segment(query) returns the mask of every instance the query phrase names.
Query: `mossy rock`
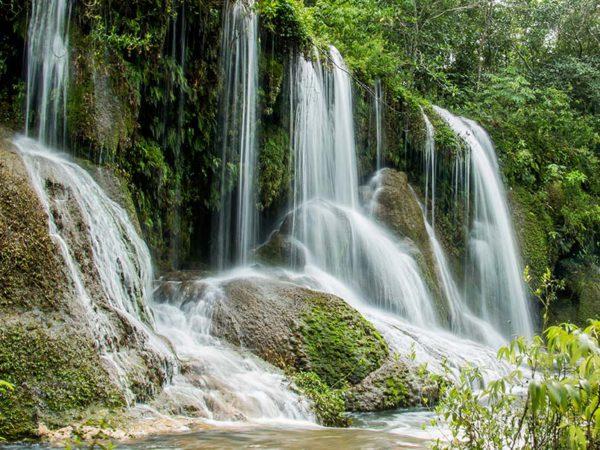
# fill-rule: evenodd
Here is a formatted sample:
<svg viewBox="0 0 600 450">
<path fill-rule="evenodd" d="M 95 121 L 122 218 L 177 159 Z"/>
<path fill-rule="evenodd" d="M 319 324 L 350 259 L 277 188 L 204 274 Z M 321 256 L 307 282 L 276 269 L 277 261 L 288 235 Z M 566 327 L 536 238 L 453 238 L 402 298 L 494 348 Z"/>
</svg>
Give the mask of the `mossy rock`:
<svg viewBox="0 0 600 450">
<path fill-rule="evenodd" d="M 588 319 L 598 319 L 600 316 L 600 267 L 592 263 L 581 261 L 565 261 L 560 268 L 566 275 L 566 282 L 565 289 L 560 298 L 550 305 L 550 320 L 551 324 L 570 323 L 574 323 L 582 327 L 588 326 Z"/>
<path fill-rule="evenodd" d="M 63 239 L 71 250 L 89 297 L 79 298 L 60 250 L 49 234 L 47 215 L 30 183 L 24 163 L 8 142 L 0 140 L 0 378 L 15 385 L 15 389 L 0 399 L 0 435 L 10 440 L 36 437 L 38 424 L 43 423 L 52 428 L 63 427 L 85 415 L 88 408 L 118 408 L 125 405 L 125 391 L 131 395 L 127 400 L 146 401 L 154 395 L 170 375 L 173 363 L 171 354 L 152 345 L 152 338 L 147 330 L 108 302 L 94 263 L 85 221 L 68 187 L 49 174 L 43 187 L 52 199 L 50 208 Z M 63 215 L 51 205 L 56 195 L 70 209 Z M 115 370 L 115 361 L 120 361 L 120 370 Z M 139 320 L 148 319 L 141 314 Z"/>
<path fill-rule="evenodd" d="M 389 354 L 389 350 L 384 340 L 371 324 L 356 311 L 334 297 L 315 293 L 306 297 L 307 308 L 302 317 L 302 323 L 300 330 L 302 337 L 302 353 L 307 356 L 310 370 L 318 375 L 329 387 L 339 387 L 346 383 L 355 384 L 366 378 L 369 374 L 380 367 Z"/>
<path fill-rule="evenodd" d="M 529 266 L 532 279 L 531 285 L 532 289 L 536 289 L 541 277 L 548 267 L 552 267 L 554 263 L 552 255 L 552 249 L 549 240 L 549 234 L 553 227 L 551 217 L 540 207 L 542 203 L 532 194 L 522 188 L 516 188 L 509 191 L 508 196 L 522 258 L 525 265 Z"/>
<path fill-rule="evenodd" d="M 255 252 L 255 256 L 258 262 L 268 266 L 281 267 L 292 266 L 290 267 L 300 268 L 304 267 L 306 260 L 305 252 L 299 245 L 295 244 L 289 236 L 284 235 L 279 231 L 275 231 L 269 238 L 267 242 L 258 247 Z"/>
<path fill-rule="evenodd" d="M 298 374 L 306 382 L 297 387 L 316 403 L 315 408 L 324 424 L 343 424 L 339 420 L 339 399 L 346 387 L 359 383 L 372 372 L 378 369 L 389 356 L 388 346 L 376 329 L 357 311 L 336 296 L 311 290 L 283 281 L 255 276 L 233 279 L 222 284 L 223 297 L 213 305 L 211 331 L 213 335 L 252 352 L 259 357 L 284 371 L 293 381 Z M 165 283 L 156 295 L 168 301 L 179 297 L 187 292 L 203 292 L 202 281 L 184 279 L 177 283 Z"/>
<path fill-rule="evenodd" d="M 439 397 L 439 386 L 424 369 L 418 368 L 414 362 L 394 353 L 378 370 L 373 372 L 360 383 L 352 387 L 345 393 L 347 409 L 351 411 L 377 411 L 420 406 L 429 406 L 435 403 Z"/>
<path fill-rule="evenodd" d="M 12 308 L 21 310 L 34 307 L 43 310 L 60 307 L 59 299 L 63 296 L 67 288 L 64 281 L 66 275 L 61 258 L 48 233 L 47 217 L 28 181 L 28 175 L 19 155 L 14 152 L 9 142 L 0 140 L 0 312 L 4 308 Z"/>
<path fill-rule="evenodd" d="M 282 369 L 316 373 L 329 387 L 340 387 L 347 383 L 354 384 L 359 382 L 384 362 L 389 353 L 387 344 L 371 324 L 355 310 L 338 297 L 304 288 L 289 283 L 257 278 L 231 280 L 223 287 L 227 298 L 216 306 L 213 313 L 213 333 L 236 345 L 247 348 L 263 359 Z"/>
<path fill-rule="evenodd" d="M 10 440 L 37 437 L 40 422 L 51 427 L 55 426 L 59 427 L 79 417 L 85 409 L 95 406 L 118 408 L 125 405 L 124 399 L 110 381 L 88 336 L 75 332 L 76 323 L 47 326 L 37 317 L 29 317 L 22 315 L 15 318 L 2 317 L 0 328 L 0 377 L 14 385 L 14 390 L 0 397 L 0 436 Z"/>
<path fill-rule="evenodd" d="M 373 214 L 376 219 L 385 225 L 399 238 L 408 238 L 418 250 L 416 257 L 426 281 L 437 303 L 438 316 L 442 322 L 447 322 L 449 315 L 447 303 L 443 296 L 437 275 L 438 271 L 422 211 L 417 199 L 409 184 L 407 174 L 386 167 L 377 174 L 375 192 L 371 201 Z"/>
</svg>

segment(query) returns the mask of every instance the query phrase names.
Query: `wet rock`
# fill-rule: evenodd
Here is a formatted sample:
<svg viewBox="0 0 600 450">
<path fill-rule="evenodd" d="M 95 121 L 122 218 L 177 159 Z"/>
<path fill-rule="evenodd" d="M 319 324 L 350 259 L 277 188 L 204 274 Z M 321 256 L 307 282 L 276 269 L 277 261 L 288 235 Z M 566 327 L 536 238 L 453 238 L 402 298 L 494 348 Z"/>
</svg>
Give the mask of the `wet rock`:
<svg viewBox="0 0 600 450">
<path fill-rule="evenodd" d="M 566 283 L 564 292 L 561 292 L 561 297 L 550 305 L 550 322 L 557 324 L 567 322 L 571 322 L 583 327 L 588 326 L 588 319 L 600 317 L 600 267 L 594 264 L 580 262 L 568 261 L 562 263 L 560 268 L 565 274 Z"/>
<path fill-rule="evenodd" d="M 50 212 L 79 267 L 90 298 L 80 298 L 59 248 L 49 234 L 48 217 L 29 181 L 29 176 L 21 158 L 9 142 L 0 140 L 0 377 L 16 386 L 15 390 L 0 398 L 0 435 L 11 440 L 38 436 L 41 422 L 52 428 L 66 425 L 76 416 L 91 408 L 121 409 L 129 401 L 144 401 L 154 396 L 168 379 L 173 363 L 165 343 L 165 353 L 155 350 L 155 337 L 129 315 L 113 307 L 106 299 L 94 262 L 86 223 L 72 194 L 59 178 L 49 173 L 44 188 L 48 191 Z M 151 321 L 150 312 L 142 308 L 142 321 Z"/>
<path fill-rule="evenodd" d="M 259 262 L 266 265 L 283 267 L 290 266 L 296 268 L 302 268 L 306 263 L 306 258 L 304 249 L 289 236 L 283 234 L 277 230 L 271 234 L 267 242 L 256 249 L 256 257 Z"/>
<path fill-rule="evenodd" d="M 425 279 L 437 302 L 439 315 L 442 321 L 448 320 L 448 306 L 443 296 L 437 273 L 437 269 L 422 210 L 415 194 L 409 184 L 406 174 L 389 168 L 383 168 L 377 175 L 373 186 L 374 191 L 369 203 L 374 217 L 393 231 L 396 236 L 409 240 L 418 250 L 416 257 L 424 275 Z"/>
<path fill-rule="evenodd" d="M 282 369 L 289 371 L 314 372 L 329 386 L 358 383 L 370 373 L 380 367 L 390 353 L 386 343 L 373 326 L 356 311 L 336 296 L 303 288 L 290 283 L 261 278 L 234 279 L 223 286 L 227 299 L 216 305 L 213 314 L 213 334 L 249 350 L 261 358 Z"/>
<path fill-rule="evenodd" d="M 412 361 L 407 361 L 395 353 L 377 370 L 373 372 L 360 383 L 349 390 L 346 397 L 346 404 L 349 411 L 378 411 L 391 409 L 431 405 L 438 400 L 439 388 L 436 382 L 430 379 L 425 372 L 421 373 Z"/>
</svg>

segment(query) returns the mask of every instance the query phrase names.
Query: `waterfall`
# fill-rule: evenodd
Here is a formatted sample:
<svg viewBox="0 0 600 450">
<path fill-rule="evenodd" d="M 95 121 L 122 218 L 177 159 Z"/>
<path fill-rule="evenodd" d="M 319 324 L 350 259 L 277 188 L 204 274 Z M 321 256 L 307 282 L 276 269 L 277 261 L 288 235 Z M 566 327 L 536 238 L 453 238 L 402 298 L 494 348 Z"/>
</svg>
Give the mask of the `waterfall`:
<svg viewBox="0 0 600 450">
<path fill-rule="evenodd" d="M 227 1 L 222 38 L 222 70 L 224 81 L 222 103 L 222 141 L 221 204 L 213 247 L 216 266 L 222 269 L 232 262 L 242 264 L 248 263 L 250 252 L 256 243 L 258 232 L 258 215 L 256 207 L 256 171 L 258 150 L 257 139 L 258 65 L 258 16 L 253 12 L 254 2 L 233 1 Z M 236 181 L 231 167 L 238 165 Z M 232 191 L 236 186 L 237 198 L 233 198 Z M 231 249 L 230 242 L 234 242 L 235 247 Z M 235 230 L 230 229 L 234 220 Z"/>
<path fill-rule="evenodd" d="M 117 379 L 129 402 L 135 401 L 135 395 L 131 392 L 127 376 L 128 370 L 135 370 L 139 361 L 120 343 L 123 323 L 127 323 L 131 330 L 129 339 L 138 340 L 139 349 L 155 354 L 164 361 L 170 360 L 170 352 L 165 344 L 152 333 L 154 319 L 150 306 L 153 285 L 153 272 L 150 254 L 144 242 L 138 235 L 125 210 L 110 199 L 87 172 L 69 159 L 28 138 L 19 137 L 14 142 L 22 157 L 32 184 L 48 217 L 49 233 L 60 251 L 72 283 L 77 304 L 83 307 L 88 324 L 80 324 L 91 331 L 109 371 Z"/>
<path fill-rule="evenodd" d="M 450 307 L 451 321 L 451 327 L 453 332 L 463 337 L 472 339 L 478 342 L 484 342 L 492 348 L 498 348 L 506 343 L 505 339 L 494 328 L 491 324 L 473 314 L 470 310 L 460 290 L 456 284 L 445 254 L 440 243 L 435 234 L 433 228 L 425 215 L 425 222 L 428 235 L 430 241 L 438 272 L 438 277 L 441 283 L 442 289 Z"/>
<path fill-rule="evenodd" d="M 333 63 L 331 71 L 324 69 L 317 57 L 311 62 L 299 57 L 291 80 L 295 105 L 293 130 L 294 190 L 292 200 L 291 233 L 307 252 L 308 264 L 327 272 L 361 294 L 369 303 L 398 314 L 421 326 L 435 326 L 437 318 L 432 298 L 412 254 L 414 250 L 409 244 L 397 241 L 394 237 L 362 213 L 358 205 L 358 181 L 354 130 L 351 80 L 344 62 L 337 50 L 332 47 L 330 57 Z"/>
<path fill-rule="evenodd" d="M 51 145 L 64 145 L 66 137 L 66 109 L 69 69 L 69 55 L 68 36 L 71 7 L 71 0 L 33 0 L 27 38 L 27 70 L 26 135 L 33 135 L 42 142 Z M 32 126 L 36 127 L 35 131 L 30 130 Z"/>
<path fill-rule="evenodd" d="M 239 278 L 266 277 L 246 268 L 240 268 L 213 278 L 185 281 L 164 281 L 158 291 L 155 308 L 157 319 L 157 330 L 171 342 L 178 357 L 185 365 L 185 373 L 191 373 L 193 377 L 178 375 L 159 400 L 170 406 L 172 413 L 179 414 L 191 408 L 204 417 L 215 420 L 290 420 L 315 421 L 307 402 L 288 388 L 289 383 L 281 373 L 274 371 L 272 367 L 247 351 L 237 349 L 211 334 L 213 309 L 218 303 L 227 301 L 223 287 L 226 283 Z"/>
<path fill-rule="evenodd" d="M 430 221 L 431 228 L 435 231 L 435 202 L 436 180 L 436 166 L 435 137 L 435 131 L 433 126 L 426 114 L 422 113 L 422 115 L 426 129 L 426 136 L 423 154 L 423 168 L 425 175 L 425 194 L 424 203 L 426 220 Z"/>
<path fill-rule="evenodd" d="M 475 122 L 456 116 L 441 108 L 435 107 L 436 111 L 466 144 L 469 150 L 456 164 L 455 181 L 466 197 L 471 224 L 468 239 L 468 250 L 465 285 L 467 286 L 466 295 L 474 312 L 486 322 L 491 323 L 507 337 L 514 335 L 532 336 L 533 326 L 522 276 L 522 268 L 508 206 L 493 145 L 487 133 Z"/>
<path fill-rule="evenodd" d="M 348 70 L 340 53 L 335 47 L 331 47 L 330 55 L 333 63 L 333 119 L 334 141 L 334 164 L 335 200 L 339 203 L 355 208 L 358 204 L 358 182 L 354 125 L 354 115 L 352 95 L 352 85 Z"/>
<path fill-rule="evenodd" d="M 384 163 L 383 158 L 383 96 L 381 80 L 377 79 L 375 83 L 375 115 L 376 137 L 376 169 L 378 170 L 382 168 Z"/>
</svg>

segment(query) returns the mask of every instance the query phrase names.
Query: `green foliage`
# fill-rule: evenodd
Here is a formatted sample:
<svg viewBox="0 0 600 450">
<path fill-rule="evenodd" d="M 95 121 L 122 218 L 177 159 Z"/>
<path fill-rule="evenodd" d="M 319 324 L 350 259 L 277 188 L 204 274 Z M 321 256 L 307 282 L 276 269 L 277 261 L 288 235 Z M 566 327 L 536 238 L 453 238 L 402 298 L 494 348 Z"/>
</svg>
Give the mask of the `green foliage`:
<svg viewBox="0 0 600 450">
<path fill-rule="evenodd" d="M 408 390 L 406 386 L 406 380 L 399 376 L 389 376 L 385 381 L 385 386 L 384 390 L 385 394 L 385 398 L 383 407 L 387 409 L 396 408 L 404 404 L 408 395 Z"/>
<path fill-rule="evenodd" d="M 536 288 L 532 289 L 532 293 L 535 298 L 542 306 L 542 327 L 544 330 L 548 326 L 549 320 L 549 311 L 551 306 L 557 299 L 557 292 L 565 287 L 564 280 L 558 280 L 554 278 L 550 268 L 546 268 L 542 275 Z M 528 266 L 525 266 L 524 279 L 531 286 L 531 278 Z"/>
<path fill-rule="evenodd" d="M 260 154 L 259 155 L 259 191 L 260 209 L 270 208 L 276 201 L 286 200 L 290 182 L 289 163 L 289 137 L 287 131 L 282 128 L 268 128 L 264 130 Z"/>
<path fill-rule="evenodd" d="M 600 137 L 597 132 L 597 119 L 588 115 L 583 115 L 573 108 L 567 94 L 554 88 L 536 88 L 523 77 L 510 72 L 500 76 L 487 76 L 488 84 L 473 96 L 466 106 L 467 114 L 477 118 L 489 129 L 497 147 L 504 171 L 510 183 L 520 187 L 522 198 L 534 198 L 540 210 L 549 212 L 552 223 L 549 232 L 550 242 L 558 258 L 592 251 L 600 229 L 600 219 L 599 186 L 594 175 L 600 168 L 596 150 L 600 144 Z"/>
<path fill-rule="evenodd" d="M 137 207 L 141 225 L 151 247 L 155 249 L 162 249 L 164 234 L 168 232 L 169 222 L 169 217 L 164 214 L 165 211 L 172 211 L 172 208 L 177 206 L 177 199 L 175 191 L 176 177 L 167 161 L 161 147 L 153 140 L 141 139 L 134 144 L 126 159 L 119 160 L 119 164 L 127 175 L 132 186 L 140 186 L 133 190 L 132 194 Z"/>
<path fill-rule="evenodd" d="M 303 5 L 300 0 L 261 0 L 256 3 L 257 10 L 261 17 L 263 27 L 273 35 L 277 37 L 279 48 L 286 52 L 294 49 L 305 50 L 309 48 L 311 40 L 309 33 L 308 24 Z"/>
<path fill-rule="evenodd" d="M 600 444 L 600 353 L 599 349 L 600 321 L 594 321 L 584 330 L 568 324 L 549 328 L 545 333 L 546 341 L 536 336 L 530 344 L 520 337 L 499 351 L 498 356 L 514 367 L 508 374 L 497 380 L 490 382 L 480 391 L 476 388 L 483 385 L 483 377 L 479 370 L 472 368 L 462 370 L 457 384 L 448 386 L 437 409 L 443 422 L 449 425 L 452 436 L 451 442 L 438 442 L 435 448 L 494 449 L 500 448 L 553 449 L 563 448 L 574 449 L 598 448 Z"/>
<path fill-rule="evenodd" d="M 350 420 L 345 412 L 344 388 L 332 389 L 325 383 L 321 379 L 315 372 L 299 372 L 293 376 L 293 380 L 294 384 L 301 393 L 311 400 L 313 404 L 313 409 L 322 425 L 334 427 L 345 427 L 350 425 Z"/>
<path fill-rule="evenodd" d="M 14 385 L 6 381 L 0 379 L 0 397 L 4 396 L 5 395 L 14 390 Z M 0 434 L 0 442 L 4 440 L 4 439 Z M 0 419 L 2 416 L 2 411 L 0 408 Z"/>
<path fill-rule="evenodd" d="M 359 314 L 344 304 L 336 305 L 329 303 L 327 297 L 315 297 L 309 299 L 311 306 L 310 311 L 303 316 L 304 324 L 301 330 L 304 342 L 304 347 L 310 361 L 310 370 L 314 372 L 329 386 L 333 388 L 342 386 L 346 383 L 356 384 L 374 370 L 380 367 L 389 354 L 389 350 L 384 340 L 372 325 Z"/>
</svg>

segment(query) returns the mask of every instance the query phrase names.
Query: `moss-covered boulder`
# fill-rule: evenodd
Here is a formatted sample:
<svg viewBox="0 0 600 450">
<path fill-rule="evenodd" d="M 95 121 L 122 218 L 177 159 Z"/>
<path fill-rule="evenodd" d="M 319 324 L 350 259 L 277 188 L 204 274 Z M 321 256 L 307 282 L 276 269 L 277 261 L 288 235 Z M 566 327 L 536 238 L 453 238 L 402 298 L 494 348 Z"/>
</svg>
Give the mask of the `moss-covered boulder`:
<svg viewBox="0 0 600 450">
<path fill-rule="evenodd" d="M 383 168 L 377 175 L 373 182 L 374 191 L 371 196 L 370 203 L 372 213 L 376 219 L 385 225 L 397 236 L 409 239 L 419 251 L 417 258 L 428 285 L 437 301 L 439 314 L 442 320 L 448 320 L 448 309 L 447 304 L 443 297 L 437 274 L 438 270 L 431 245 L 422 210 L 416 197 L 408 182 L 407 174 L 388 168 Z"/>
<path fill-rule="evenodd" d="M 405 361 L 396 364 L 397 358 L 391 356 L 388 346 L 377 330 L 360 313 L 336 296 L 316 291 L 270 277 L 254 274 L 223 281 L 220 285 L 221 294 L 211 306 L 211 334 L 249 351 L 287 373 L 299 392 L 312 400 L 314 410 L 322 424 L 330 426 L 346 426 L 349 422 L 344 410 L 369 411 L 387 409 L 397 406 L 421 405 L 424 397 L 431 396 L 428 390 L 418 383 L 417 369 Z M 176 283 L 171 282 L 163 283 L 157 296 L 167 301 L 194 302 L 210 287 L 183 274 Z"/>
<path fill-rule="evenodd" d="M 537 289 L 540 279 L 547 268 L 553 267 L 555 260 L 550 242 L 550 232 L 552 228 L 552 222 L 541 200 L 524 189 L 520 188 L 510 189 L 508 195 L 516 233 L 522 258 L 525 265 L 529 267 L 529 272 L 532 278 L 530 287 Z"/>
<path fill-rule="evenodd" d="M 347 383 L 356 384 L 382 365 L 389 353 L 386 343 L 373 326 L 356 311 L 339 298 L 331 295 L 306 289 L 290 283 L 276 281 L 269 279 L 250 278 L 233 280 L 223 285 L 226 301 L 219 303 L 213 311 L 213 333 L 235 344 L 249 349 L 263 359 L 282 369 L 315 373 L 329 386 L 341 386 Z"/>
<path fill-rule="evenodd" d="M 436 402 L 439 397 L 439 388 L 437 383 L 431 379 L 427 372 L 416 367 L 415 363 L 394 353 L 379 369 L 373 372 L 360 383 L 352 387 L 346 394 L 346 400 L 347 408 L 351 411 L 376 411 L 419 406 L 428 406 Z"/>
<path fill-rule="evenodd" d="M 154 339 L 145 328 L 122 311 L 114 308 L 103 297 L 104 291 L 94 267 L 86 226 L 68 189 L 56 179 L 47 179 L 45 186 L 52 202 L 61 201 L 69 207 L 68 217 L 63 217 L 51 206 L 51 211 L 65 241 L 70 246 L 90 295 L 85 299 L 79 297 L 59 247 L 49 234 L 48 217 L 29 181 L 28 173 L 20 156 L 7 140 L 0 140 L 0 378 L 13 384 L 15 389 L 0 397 L 0 437 L 8 439 L 35 438 L 41 425 L 51 428 L 65 426 L 89 409 L 107 409 L 119 408 L 132 401 L 144 401 L 158 391 L 168 376 L 167 368 L 172 363 L 167 355 L 155 350 L 150 343 Z"/>
</svg>

